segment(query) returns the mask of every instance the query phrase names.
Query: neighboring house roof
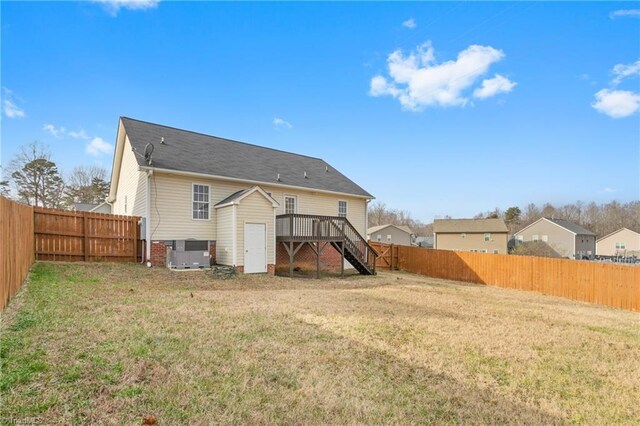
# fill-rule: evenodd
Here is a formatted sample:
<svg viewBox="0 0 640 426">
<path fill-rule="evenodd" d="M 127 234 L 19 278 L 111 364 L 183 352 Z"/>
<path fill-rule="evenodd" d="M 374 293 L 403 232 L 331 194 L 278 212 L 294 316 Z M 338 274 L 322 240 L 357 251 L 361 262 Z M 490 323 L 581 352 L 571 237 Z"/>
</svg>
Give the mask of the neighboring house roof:
<svg viewBox="0 0 640 426">
<path fill-rule="evenodd" d="M 111 204 L 110 206 L 107 202 L 103 202 L 103 203 L 96 205 L 89 211 L 94 212 L 101 212 L 101 210 L 111 212 Z"/>
<path fill-rule="evenodd" d="M 433 223 L 433 229 L 434 233 L 483 233 L 487 232 L 502 233 L 507 233 L 508 229 L 505 223 L 502 219 L 436 219 Z"/>
<path fill-rule="evenodd" d="M 315 190 L 341 193 L 369 198 L 373 196 L 321 159 L 259 146 L 133 119 L 121 116 L 121 121 L 134 150 L 139 166 L 161 170 L 187 172 L 216 177 L 229 178 L 257 183 L 300 187 Z M 153 144 L 152 165 L 148 164 L 144 157 L 145 146 L 149 143 Z"/>
<path fill-rule="evenodd" d="M 409 234 L 413 233 L 411 229 L 408 226 L 404 225 L 400 225 L 386 224 L 384 225 L 380 225 L 368 228 L 367 233 L 369 235 L 384 229 L 388 227 L 392 226 L 400 230 Z"/>
<path fill-rule="evenodd" d="M 598 242 L 616 234 L 622 231 L 626 230 L 638 235 L 639 237 L 640 235 L 640 233 L 637 232 L 629 229 L 625 227 L 623 227 L 605 236 L 598 239 L 597 242 Z"/>
<path fill-rule="evenodd" d="M 589 230 L 583 227 L 563 219 L 559 219 L 543 217 L 531 224 L 515 233 L 518 234 L 541 221 L 545 220 L 557 225 L 565 229 L 574 234 L 579 235 L 588 235 L 595 236 L 596 234 Z"/>
<path fill-rule="evenodd" d="M 278 202 L 260 187 L 254 185 L 254 187 L 238 191 L 232 194 L 214 205 L 214 209 L 215 208 L 223 207 L 229 205 L 239 204 L 241 200 L 255 192 L 259 193 L 263 196 L 270 202 L 271 202 L 273 207 L 279 206 Z"/>
<path fill-rule="evenodd" d="M 85 211 L 89 212 L 96 208 L 100 206 L 100 204 L 82 203 L 75 203 L 74 202 L 73 207 L 75 211 Z"/>
</svg>

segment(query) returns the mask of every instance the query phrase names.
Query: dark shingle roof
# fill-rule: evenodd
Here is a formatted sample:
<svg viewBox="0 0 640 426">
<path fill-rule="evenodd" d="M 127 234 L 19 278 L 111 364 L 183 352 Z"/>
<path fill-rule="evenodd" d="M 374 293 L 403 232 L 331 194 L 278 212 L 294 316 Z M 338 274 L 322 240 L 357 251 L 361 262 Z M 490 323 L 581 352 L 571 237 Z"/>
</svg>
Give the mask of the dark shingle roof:
<svg viewBox="0 0 640 426">
<path fill-rule="evenodd" d="M 278 184 L 371 197 L 369 193 L 320 159 L 193 132 L 141 121 L 124 117 L 120 117 L 134 150 L 141 155 L 135 155 L 140 166 L 147 166 L 143 154 L 147 142 L 154 145 L 152 167 L 180 171 L 184 171 L 265 183 Z M 280 173 L 280 182 L 276 179 Z M 164 137 L 164 144 L 159 143 Z"/>
<path fill-rule="evenodd" d="M 236 200 L 241 197 L 246 193 L 250 191 L 252 189 L 245 189 L 236 192 L 227 197 L 216 204 L 215 205 L 214 207 L 226 204 Z"/>
<path fill-rule="evenodd" d="M 583 227 L 563 219 L 545 218 L 546 219 L 572 232 L 579 235 L 597 235 L 589 230 Z"/>
</svg>

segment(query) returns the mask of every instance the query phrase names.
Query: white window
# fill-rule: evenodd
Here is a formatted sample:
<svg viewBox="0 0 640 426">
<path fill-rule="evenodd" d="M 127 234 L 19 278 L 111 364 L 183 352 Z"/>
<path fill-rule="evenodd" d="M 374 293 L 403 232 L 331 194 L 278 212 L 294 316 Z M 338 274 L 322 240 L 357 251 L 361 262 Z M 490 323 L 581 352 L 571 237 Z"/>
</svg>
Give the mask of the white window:
<svg viewBox="0 0 640 426">
<path fill-rule="evenodd" d="M 383 235 L 379 234 L 377 236 L 377 241 L 380 242 L 381 242 L 382 238 L 382 236 Z"/>
<path fill-rule="evenodd" d="M 199 220 L 209 220 L 209 204 L 210 198 L 209 189 L 210 191 L 209 185 L 193 184 L 192 191 L 193 191 L 192 202 L 192 219 Z"/>
<path fill-rule="evenodd" d="M 391 242 L 392 241 L 392 237 L 391 234 L 388 234 L 387 237 L 387 242 Z"/>
<path fill-rule="evenodd" d="M 517 240 L 521 242 L 524 241 L 524 236 L 522 235 L 518 235 L 516 238 Z"/>
<path fill-rule="evenodd" d="M 548 240 L 548 235 L 542 235 L 541 239 L 543 240 L 541 241 L 547 242 Z"/>
<path fill-rule="evenodd" d="M 466 238 L 466 233 L 461 233 L 461 237 L 464 238 Z"/>
<path fill-rule="evenodd" d="M 626 247 L 625 243 L 623 242 L 617 242 L 616 245 L 616 249 L 625 249 Z"/>
<path fill-rule="evenodd" d="M 484 233 L 484 241 L 490 241 L 491 237 L 491 234 L 489 233 Z"/>
<path fill-rule="evenodd" d="M 476 249 L 471 249 L 470 252 L 478 253 L 477 252 L 479 251 Z"/>
<path fill-rule="evenodd" d="M 292 214 L 296 213 L 297 209 L 297 196 L 291 195 L 285 195 L 284 198 L 285 210 L 285 214 Z"/>
<path fill-rule="evenodd" d="M 338 201 L 338 216 L 341 217 L 346 217 L 347 215 L 347 201 Z"/>
<path fill-rule="evenodd" d="M 534 241 L 534 242 L 539 240 L 539 236 L 537 235 L 533 235 L 532 237 L 532 241 Z"/>
</svg>

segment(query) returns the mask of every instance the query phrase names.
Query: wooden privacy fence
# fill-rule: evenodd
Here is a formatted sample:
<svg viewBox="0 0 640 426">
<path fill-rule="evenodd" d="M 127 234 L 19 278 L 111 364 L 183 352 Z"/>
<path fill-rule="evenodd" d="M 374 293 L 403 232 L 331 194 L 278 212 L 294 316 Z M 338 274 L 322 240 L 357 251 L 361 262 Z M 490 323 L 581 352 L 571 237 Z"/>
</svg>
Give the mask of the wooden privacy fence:
<svg viewBox="0 0 640 426">
<path fill-rule="evenodd" d="M 0 312 L 5 307 L 9 300 L 19 289 L 25 279 L 34 260 L 34 232 L 33 211 L 31 207 L 14 202 L 0 196 L 0 291 L 2 299 L 0 303 Z"/>
<path fill-rule="evenodd" d="M 416 247 L 398 246 L 398 267 L 403 270 L 432 277 L 483 284 L 499 287 L 530 291 L 629 310 L 640 311 L 640 267 L 629 265 L 524 256 L 460 252 L 428 249 Z"/>
<path fill-rule="evenodd" d="M 35 207 L 34 211 L 35 255 L 37 260 L 72 261 L 89 261 L 134 262 L 141 259 L 143 245 L 139 238 L 139 229 L 138 222 L 140 218 L 136 216 L 124 216 L 87 212 L 75 212 Z"/>
<path fill-rule="evenodd" d="M 394 270 L 398 269 L 398 246 L 393 244 L 387 244 L 376 242 L 368 241 L 369 245 L 377 252 L 378 256 L 376 260 L 376 268 L 380 268 Z"/>
</svg>

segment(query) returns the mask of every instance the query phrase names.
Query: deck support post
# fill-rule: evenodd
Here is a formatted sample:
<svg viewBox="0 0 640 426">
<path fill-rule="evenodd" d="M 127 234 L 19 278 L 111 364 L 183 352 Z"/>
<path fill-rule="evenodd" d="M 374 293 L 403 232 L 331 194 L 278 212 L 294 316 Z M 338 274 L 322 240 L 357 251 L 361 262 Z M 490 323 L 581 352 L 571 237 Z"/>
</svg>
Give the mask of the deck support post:
<svg viewBox="0 0 640 426">
<path fill-rule="evenodd" d="M 296 248 L 295 246 L 295 242 L 291 241 L 289 242 L 282 242 L 285 249 L 289 256 L 290 264 L 290 277 L 293 277 L 294 267 L 294 257 L 297 253 L 302 247 L 305 243 L 306 242 L 301 242 Z"/>
</svg>

